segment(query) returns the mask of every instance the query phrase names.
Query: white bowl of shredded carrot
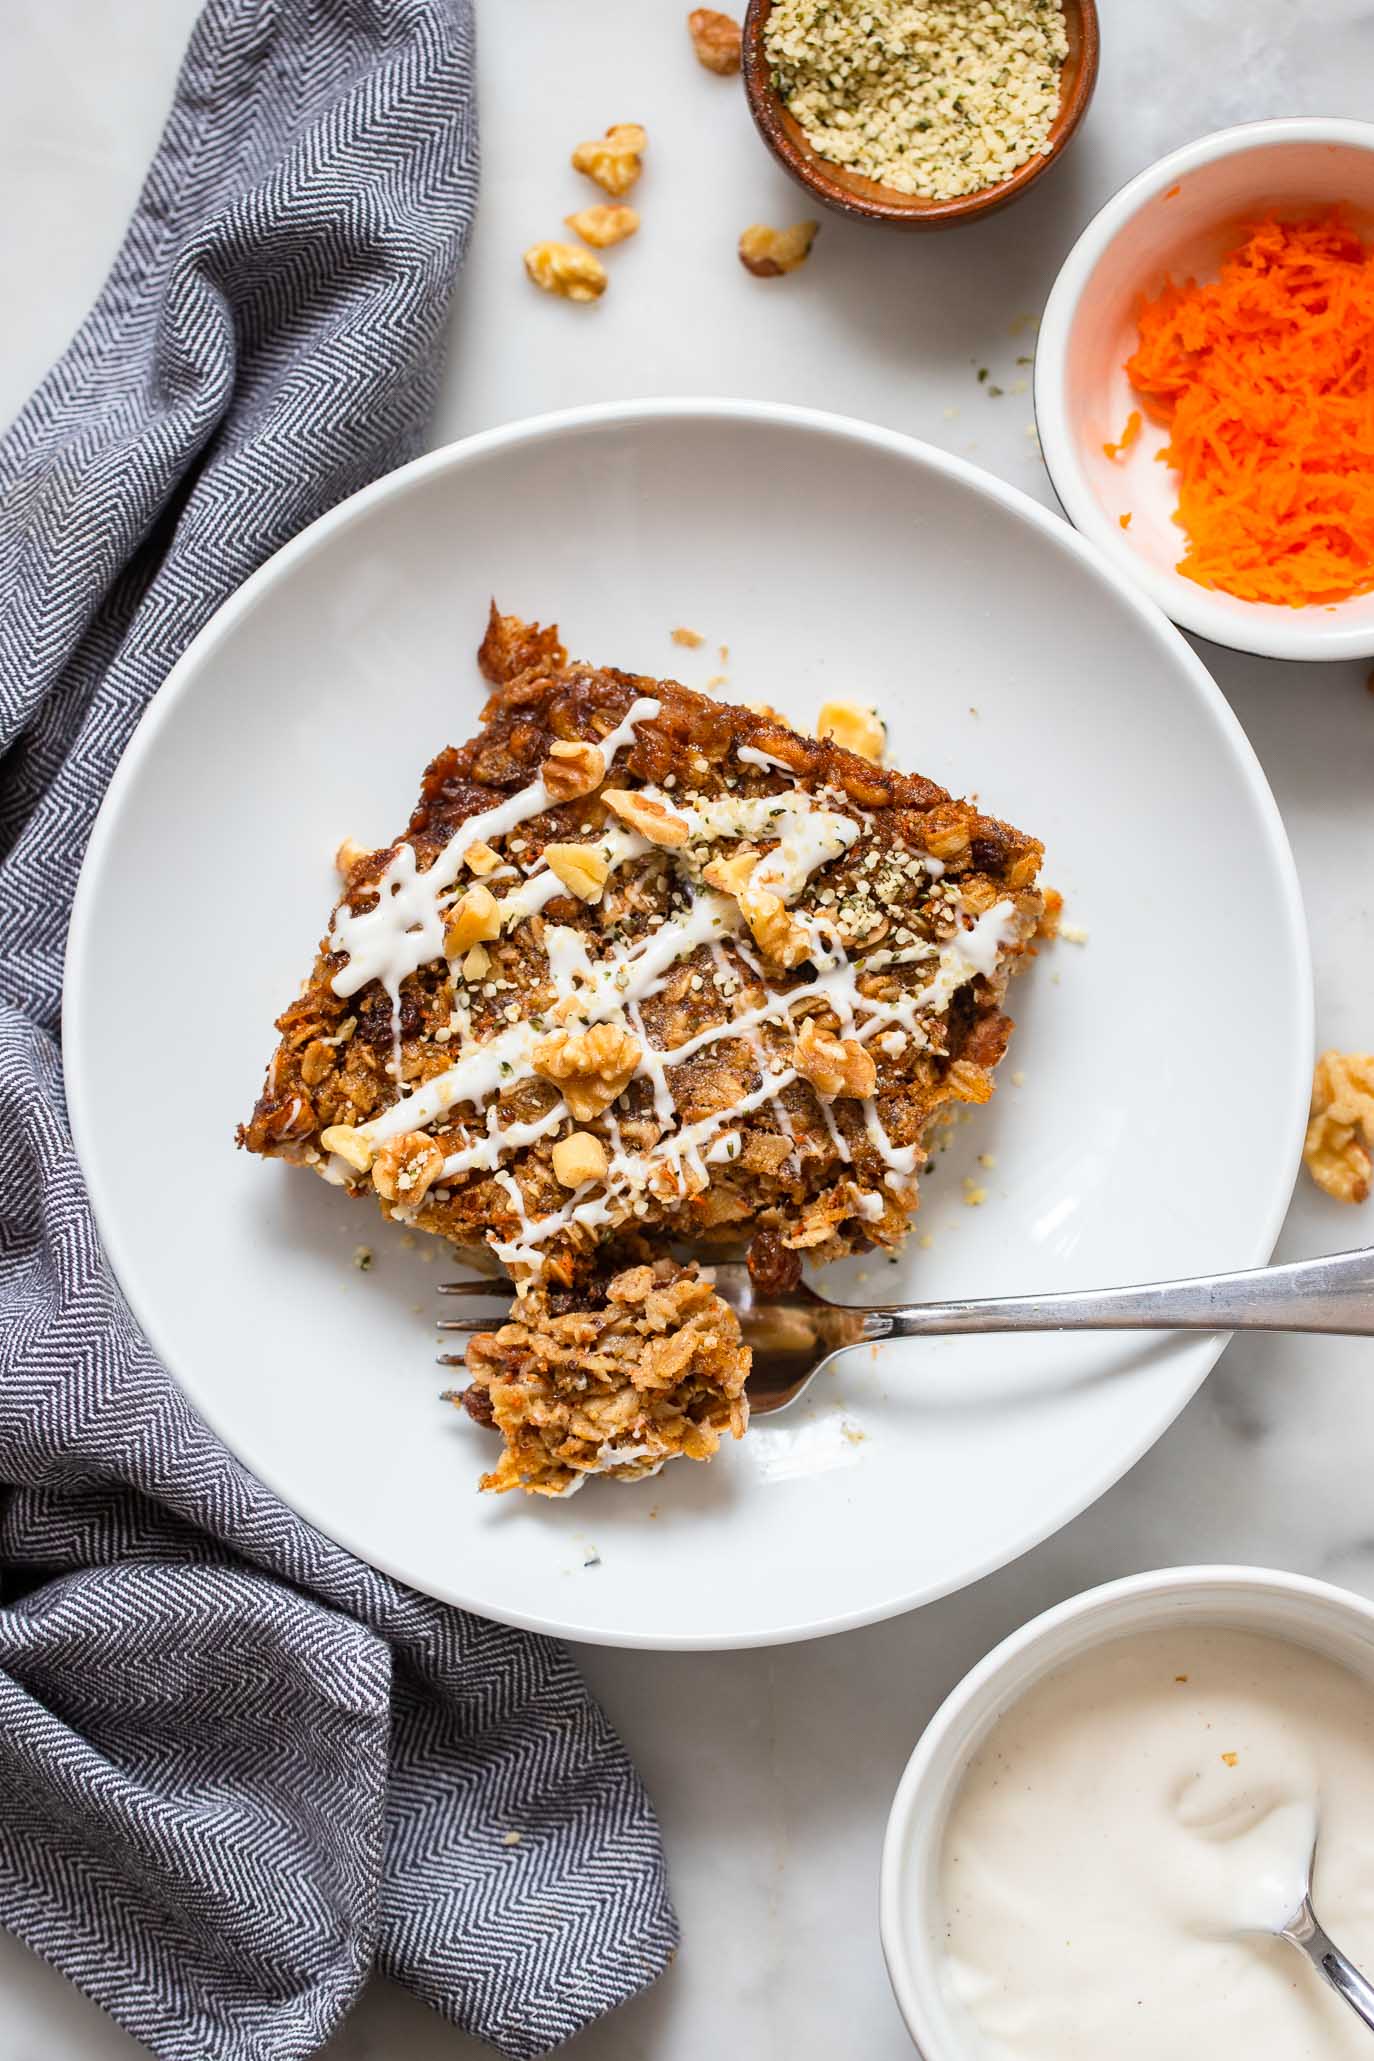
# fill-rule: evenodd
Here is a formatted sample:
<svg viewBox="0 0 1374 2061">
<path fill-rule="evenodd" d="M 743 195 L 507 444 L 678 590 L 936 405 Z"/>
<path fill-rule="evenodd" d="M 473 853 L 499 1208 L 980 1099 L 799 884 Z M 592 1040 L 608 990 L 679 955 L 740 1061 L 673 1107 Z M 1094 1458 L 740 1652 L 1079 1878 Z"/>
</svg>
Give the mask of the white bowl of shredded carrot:
<svg viewBox="0 0 1374 2061">
<path fill-rule="evenodd" d="M 1280 658 L 1330 660 L 1374 655 L 1374 126 L 1336 119 L 1283 119 L 1226 129 L 1180 149 L 1138 175 L 1092 220 L 1061 269 L 1041 323 L 1035 369 L 1036 416 L 1046 464 L 1065 511 L 1182 626 L 1229 647 Z"/>
</svg>

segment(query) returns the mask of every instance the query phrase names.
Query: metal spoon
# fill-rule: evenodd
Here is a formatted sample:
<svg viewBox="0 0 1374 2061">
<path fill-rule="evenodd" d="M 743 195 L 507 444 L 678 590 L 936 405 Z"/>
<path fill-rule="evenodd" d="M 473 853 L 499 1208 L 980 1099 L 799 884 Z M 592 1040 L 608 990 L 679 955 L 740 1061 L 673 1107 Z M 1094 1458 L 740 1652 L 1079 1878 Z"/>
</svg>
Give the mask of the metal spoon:
<svg viewBox="0 0 1374 2061">
<path fill-rule="evenodd" d="M 1303 1880 L 1301 1900 L 1290 1916 L 1269 1935 L 1286 1941 L 1306 1956 L 1321 1977 L 1345 2002 L 1369 2030 L 1374 2031 L 1374 1987 L 1330 1938 L 1319 1921 L 1312 1902 L 1311 1883 L 1316 1850 L 1314 1845 Z"/>
</svg>

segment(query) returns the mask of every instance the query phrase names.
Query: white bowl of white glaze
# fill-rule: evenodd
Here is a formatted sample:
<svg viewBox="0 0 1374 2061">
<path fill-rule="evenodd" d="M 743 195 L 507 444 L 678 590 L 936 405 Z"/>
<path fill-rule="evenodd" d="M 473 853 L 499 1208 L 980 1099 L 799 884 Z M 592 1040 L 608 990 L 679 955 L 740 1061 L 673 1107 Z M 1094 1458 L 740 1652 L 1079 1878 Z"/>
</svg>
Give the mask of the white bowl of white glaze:
<svg viewBox="0 0 1374 2061">
<path fill-rule="evenodd" d="M 923 1732 L 901 1779 L 889 1817 L 882 1858 L 880 1908 L 882 1946 L 894 1993 L 911 2038 L 925 2061 L 982 2061 L 987 2051 L 978 2028 L 950 1996 L 942 1977 L 945 1906 L 941 1883 L 942 1854 L 951 1812 L 970 1765 L 1006 1712 L 1050 1674 L 1111 1640 L 1186 1625 L 1216 1627 L 1268 1635 L 1313 1650 L 1374 1683 L 1374 1604 L 1353 1592 L 1283 1571 L 1237 1566 L 1193 1566 L 1142 1573 L 1084 1592 L 1045 1612 L 1011 1634 L 970 1671 L 944 1701 Z"/>
<path fill-rule="evenodd" d="M 1347 120 L 1292 118 L 1242 125 L 1204 136 L 1148 166 L 1116 194 L 1086 227 L 1058 273 L 1039 331 L 1034 376 L 1035 413 L 1044 460 L 1069 519 L 1181 626 L 1228 647 L 1286 660 L 1335 660 L 1374 656 L 1374 592 L 1331 606 L 1288 607 L 1250 602 L 1203 587 L 1175 570 L 1186 541 L 1173 517 L 1177 502 L 1177 476 L 1154 456 L 1168 441 L 1167 431 L 1147 418 L 1130 452 L 1115 460 L 1104 452 L 1139 403 L 1123 368 L 1137 341 L 1136 312 L 1139 298 L 1157 293 L 1167 279 L 1214 278 L 1225 255 L 1241 241 L 1245 227 L 1272 211 L 1291 216 L 1341 205 L 1367 242 L 1374 236 L 1374 125 Z"/>
</svg>

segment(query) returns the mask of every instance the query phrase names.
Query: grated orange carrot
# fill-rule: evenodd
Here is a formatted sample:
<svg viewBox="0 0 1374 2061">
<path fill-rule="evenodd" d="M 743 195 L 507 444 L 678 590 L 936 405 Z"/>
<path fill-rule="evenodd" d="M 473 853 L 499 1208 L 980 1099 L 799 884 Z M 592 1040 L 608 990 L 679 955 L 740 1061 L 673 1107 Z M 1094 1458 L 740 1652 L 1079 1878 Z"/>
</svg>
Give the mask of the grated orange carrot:
<svg viewBox="0 0 1374 2061">
<path fill-rule="evenodd" d="M 1374 588 L 1374 257 L 1339 214 L 1296 222 L 1262 221 L 1225 261 L 1214 284 L 1169 284 L 1139 310 L 1139 345 L 1125 369 L 1151 415 L 1168 425 L 1171 441 L 1162 454 L 1180 475 L 1177 521 L 1189 538 L 1179 573 L 1242 599 L 1298 606 L 1336 602 Z"/>
<path fill-rule="evenodd" d="M 1132 519 L 1132 512 L 1124 512 L 1118 518 L 1120 527 L 1124 530 L 1129 529 Z"/>
<path fill-rule="evenodd" d="M 1103 450 L 1108 459 L 1114 459 L 1132 446 L 1140 434 L 1142 423 L 1140 411 L 1132 409 L 1117 442 L 1106 441 L 1103 445 Z"/>
</svg>

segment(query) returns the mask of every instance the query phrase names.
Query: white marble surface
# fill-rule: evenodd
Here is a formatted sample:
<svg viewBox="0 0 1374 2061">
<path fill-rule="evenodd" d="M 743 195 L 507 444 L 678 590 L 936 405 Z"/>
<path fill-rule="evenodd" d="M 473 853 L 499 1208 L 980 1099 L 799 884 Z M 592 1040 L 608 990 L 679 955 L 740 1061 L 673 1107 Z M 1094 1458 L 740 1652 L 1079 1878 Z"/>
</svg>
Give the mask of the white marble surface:
<svg viewBox="0 0 1374 2061">
<path fill-rule="evenodd" d="M 1041 307 L 1061 255 L 1094 208 L 1140 165 L 1194 135 L 1239 119 L 1303 112 L 1366 117 L 1374 68 L 1374 3 L 1356 0 L 1101 0 L 1104 71 L 1085 129 L 1055 177 L 1004 217 L 943 238 L 903 240 L 829 219 L 807 271 L 769 284 L 747 278 L 732 251 L 744 223 L 805 212 L 754 136 L 737 89 L 694 66 L 682 24 L 686 0 L 481 0 L 485 203 L 458 301 L 437 442 L 509 418 L 586 400 L 686 391 L 778 397 L 869 415 L 961 452 L 1052 503 L 1031 438 L 1015 318 Z M 1118 1573 L 1184 1560 L 1245 1559 L 1319 1574 L 1373 1593 L 1374 1352 L 1363 1342 L 1254 1340 L 1234 1344 L 1194 1404 L 1122 1484 L 1056 1539 L 974 1589 L 904 1620 L 805 1647 L 711 1657 L 585 1652 L 587 1675 L 637 1755 L 661 1808 L 685 1938 L 676 1968 L 653 1991 L 580 2040 L 587 2061 L 693 2061 L 715 2049 L 766 2061 L 818 2061 L 837 2052 L 894 2061 L 910 2051 L 883 1973 L 876 1928 L 876 1868 L 887 1802 L 921 1723 L 962 1671 L 1011 1627 L 1062 1596 Z M 68 336 L 108 265 L 155 139 L 196 0 L 8 0 L 0 16 L 0 271 L 8 281 L 0 408 L 8 415 Z M 1368 1048 L 1373 1038 L 1374 706 L 1360 666 L 1305 669 L 1203 650 L 1253 740 L 1283 808 L 1302 873 L 1316 962 L 1319 1042 Z M 591 310 L 542 300 L 523 282 L 519 252 L 586 197 L 565 159 L 572 142 L 618 118 L 645 121 L 653 138 L 638 240 L 615 254 L 612 291 Z M 141 2051 L 48 1969 L 0 1936 L 0 2061 L 112 2061 Z M 480 2051 L 405 1997 L 376 1984 L 328 2052 L 338 2061 L 406 2054 L 427 2061 Z M 1338 1250 L 1374 1230 L 1304 1185 L 1292 1208 L 1279 1256 Z M 1007 392 L 993 399 L 974 378 L 983 363 Z"/>
</svg>

